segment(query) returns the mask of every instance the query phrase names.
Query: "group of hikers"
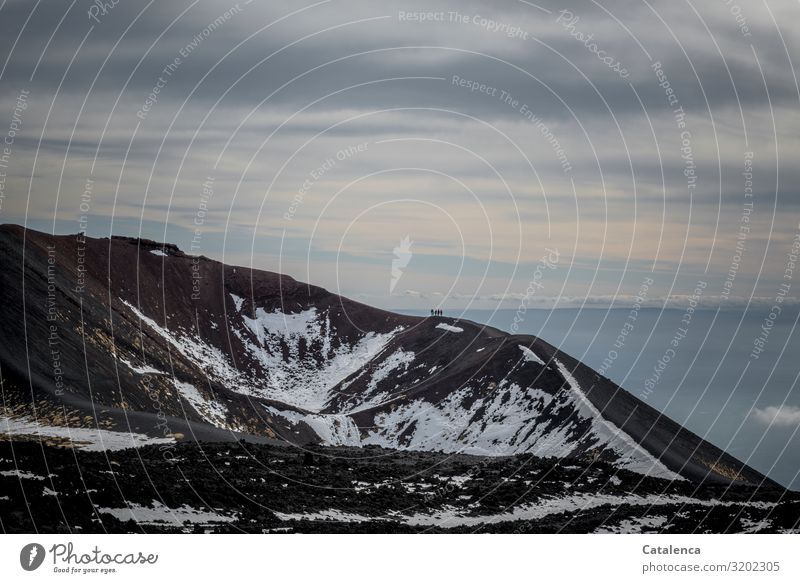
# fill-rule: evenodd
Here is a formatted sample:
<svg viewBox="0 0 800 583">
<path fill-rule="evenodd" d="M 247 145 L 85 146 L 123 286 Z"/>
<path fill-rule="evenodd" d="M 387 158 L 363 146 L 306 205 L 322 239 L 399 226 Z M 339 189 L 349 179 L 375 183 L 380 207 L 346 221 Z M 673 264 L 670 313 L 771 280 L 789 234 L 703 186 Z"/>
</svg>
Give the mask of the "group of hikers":
<svg viewBox="0 0 800 583">
<path fill-rule="evenodd" d="M 443 314 L 443 310 L 441 309 L 431 309 L 431 316 L 442 316 Z"/>
</svg>

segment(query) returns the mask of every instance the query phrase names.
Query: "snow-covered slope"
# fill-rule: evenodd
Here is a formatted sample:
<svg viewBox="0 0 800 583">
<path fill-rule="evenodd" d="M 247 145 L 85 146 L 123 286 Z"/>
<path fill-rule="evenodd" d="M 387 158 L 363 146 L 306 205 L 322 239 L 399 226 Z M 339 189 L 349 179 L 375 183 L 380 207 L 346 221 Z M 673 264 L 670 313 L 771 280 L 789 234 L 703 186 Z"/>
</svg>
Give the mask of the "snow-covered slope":
<svg viewBox="0 0 800 583">
<path fill-rule="evenodd" d="M 135 239 L 87 240 L 85 272 L 75 272 L 76 240 L 28 231 L 24 263 L 21 228 L 0 227 L 2 318 L 0 352 L 8 419 L 35 420 L 42 426 L 82 429 L 126 430 L 165 440 L 180 432 L 198 439 L 252 435 L 300 444 L 314 443 L 501 456 L 520 454 L 605 461 L 622 468 L 657 477 L 759 483 L 765 477 L 670 420 L 582 364 L 539 339 L 514 335 L 445 317 L 414 318 L 372 308 L 278 274 L 236 267 L 185 255 L 175 246 Z M 48 306 L 48 284 L 58 290 L 56 306 L 59 374 L 55 377 Z M 28 338 L 28 354 L 14 349 L 16 338 Z M 17 282 L 26 279 L 24 299 Z M 55 248 L 55 267 L 47 262 Z"/>
<path fill-rule="evenodd" d="M 315 307 L 296 313 L 285 313 L 278 310 L 268 312 L 258 306 L 253 319 L 244 314 L 240 315 L 249 334 L 237 326 L 236 315 L 230 315 L 229 324 L 248 352 L 258 363 L 267 376 L 265 388 L 252 391 L 260 396 L 312 411 L 320 411 L 330 398 L 330 391 L 347 377 L 355 373 L 367 362 L 376 356 L 402 327 L 385 334 L 366 332 L 353 344 L 339 342 L 335 328 L 331 323 L 330 312 L 320 313 Z M 240 304 L 242 300 L 233 295 L 236 304 Z"/>
</svg>

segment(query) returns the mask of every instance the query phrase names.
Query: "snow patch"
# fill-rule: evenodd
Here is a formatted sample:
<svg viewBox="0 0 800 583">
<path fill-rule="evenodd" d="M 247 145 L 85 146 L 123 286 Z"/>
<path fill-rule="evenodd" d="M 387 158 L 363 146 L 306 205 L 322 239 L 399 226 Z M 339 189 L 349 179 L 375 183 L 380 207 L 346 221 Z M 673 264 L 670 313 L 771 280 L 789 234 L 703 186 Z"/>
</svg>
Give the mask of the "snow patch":
<svg viewBox="0 0 800 583">
<path fill-rule="evenodd" d="M 518 345 L 519 349 L 523 352 L 523 357 L 526 362 L 533 362 L 544 366 L 547 364 L 529 348 L 523 345 Z"/>
<path fill-rule="evenodd" d="M 237 312 L 240 312 L 244 302 L 244 299 L 232 293 L 229 293 L 234 303 Z"/>
<path fill-rule="evenodd" d="M 469 408 L 461 406 L 474 389 L 467 386 L 452 393 L 434 405 L 422 399 L 400 404 L 391 411 L 378 414 L 375 419 L 375 426 L 363 440 L 363 444 L 373 444 L 396 449 L 429 450 L 429 449 L 478 455 L 496 456 L 527 452 L 542 439 L 546 427 L 539 424 L 540 415 L 553 398 L 550 394 L 535 388 L 524 389 L 515 383 L 500 382 L 485 399 L 474 400 Z M 541 454 L 567 456 L 572 450 L 572 445 L 554 446 Z M 566 443 L 566 435 L 560 441 Z"/>
<path fill-rule="evenodd" d="M 168 523 L 172 523 L 176 525 L 182 525 L 186 523 L 195 524 L 227 523 L 235 521 L 236 516 L 226 516 L 213 512 L 195 509 L 185 504 L 177 508 L 170 508 L 154 500 L 150 507 L 132 503 L 124 508 L 96 508 L 99 513 L 109 514 L 123 522 L 131 520 L 144 525 L 154 525 Z"/>
<path fill-rule="evenodd" d="M 489 456 L 501 456 L 528 453 L 542 457 L 569 457 L 579 446 L 607 447 L 620 457 L 618 466 L 643 474 L 673 480 L 683 479 L 638 445 L 634 440 L 604 419 L 588 400 L 567 370 L 556 361 L 558 368 L 565 380 L 567 389 L 554 394 L 534 387 L 524 388 L 504 380 L 487 388 L 464 386 L 434 403 L 421 399 L 396 403 L 392 410 L 379 412 L 361 443 L 396 449 L 431 450 Z M 483 384 L 478 378 L 473 383 Z M 481 397 L 474 399 L 476 391 Z"/>
<path fill-rule="evenodd" d="M 257 308 L 254 319 L 242 314 L 245 327 L 258 339 L 256 344 L 234 330 L 253 357 L 259 361 L 263 370 L 267 372 L 267 387 L 259 392 L 259 396 L 283 402 L 289 405 L 313 412 L 319 412 L 324 408 L 331 396 L 331 390 L 360 369 L 381 352 L 402 326 L 386 334 L 366 333 L 353 345 L 338 343 L 337 333 L 332 330 L 328 314 L 323 317 L 313 308 L 294 314 L 287 314 L 279 311 L 267 312 L 262 308 Z M 324 360 L 320 363 L 305 351 L 312 346 L 320 347 Z M 288 360 L 284 358 L 284 353 L 288 348 Z"/>
<path fill-rule="evenodd" d="M 19 479 L 44 480 L 46 477 L 19 470 L 9 470 L 7 471 L 0 471 L 0 476 L 9 477 L 15 477 Z"/>
<path fill-rule="evenodd" d="M 196 387 L 191 384 L 174 380 L 174 384 L 176 389 L 179 393 L 206 422 L 218 427 L 228 428 L 227 417 L 228 410 L 220 402 L 213 400 L 207 400 Z"/>
<path fill-rule="evenodd" d="M 603 417 L 600 412 L 589 400 L 573 376 L 560 361 L 553 359 L 559 371 L 566 382 L 577 409 L 583 416 L 591 419 L 593 433 L 597 436 L 601 443 L 618 454 L 621 459 L 614 465 L 642 474 L 672 480 L 684 480 L 684 478 L 670 470 L 661 462 L 643 448 L 626 433 Z"/>
<path fill-rule="evenodd" d="M 372 374 L 367 388 L 366 395 L 372 395 L 376 390 L 378 385 L 386 379 L 391 374 L 396 375 L 396 370 L 402 366 L 404 370 L 408 370 L 409 365 L 415 360 L 415 353 L 410 351 L 404 351 L 400 349 L 393 353 L 379 364 Z"/>
<path fill-rule="evenodd" d="M 436 326 L 437 329 L 440 329 L 455 333 L 460 333 L 464 331 L 463 328 L 458 327 L 446 324 L 447 323 L 441 323 Z"/>
<path fill-rule="evenodd" d="M 615 525 L 603 525 L 593 532 L 600 534 L 629 534 L 642 533 L 645 529 L 650 530 L 660 530 L 668 521 L 668 516 L 645 516 L 641 517 L 623 520 Z"/>
<path fill-rule="evenodd" d="M 264 406 L 270 414 L 280 416 L 287 420 L 294 426 L 304 421 L 320 438 L 326 445 L 345 446 L 353 446 L 357 447 L 361 445 L 360 431 L 353 421 L 349 416 L 341 414 L 330 415 L 318 414 L 305 414 L 291 410 L 281 411 L 271 406 Z"/>
<path fill-rule="evenodd" d="M 350 345 L 342 343 L 331 326 L 329 315 L 322 316 L 313 308 L 294 314 L 286 314 L 278 311 L 270 312 L 258 307 L 253 318 L 241 313 L 243 327 L 232 326 L 232 330 L 253 358 L 260 366 L 250 370 L 236 370 L 228 357 L 215 347 L 203 341 L 199 337 L 171 331 L 161 326 L 128 302 L 120 300 L 143 322 L 184 356 L 199 366 L 211 378 L 240 393 L 279 401 L 308 411 L 319 412 L 324 408 L 331 396 L 331 390 L 360 369 L 382 351 L 393 337 L 404 328 L 400 327 L 386 334 L 366 333 L 356 342 Z M 244 300 L 230 293 L 239 310 Z M 314 348 L 321 349 L 323 360 L 318 362 Z"/>
<path fill-rule="evenodd" d="M 275 513 L 278 518 L 284 521 L 295 520 L 317 521 L 360 522 L 394 521 L 416 526 L 435 526 L 445 528 L 451 528 L 463 526 L 474 527 L 482 525 L 523 520 L 528 521 L 535 521 L 559 514 L 580 512 L 604 506 L 617 507 L 623 505 L 651 507 L 650 512 L 655 508 L 666 505 L 696 505 L 710 507 L 721 505 L 738 505 L 749 507 L 749 503 L 722 503 L 717 500 L 703 500 L 684 496 L 670 495 L 666 496 L 656 495 L 640 496 L 631 494 L 619 496 L 593 493 L 582 493 L 559 497 L 543 498 L 534 504 L 526 504 L 501 513 L 485 515 L 476 515 L 452 506 L 446 506 L 440 510 L 429 514 L 419 513 L 408 515 L 395 511 L 391 511 L 380 517 L 373 517 L 330 509 L 309 513 Z M 666 522 L 666 518 L 661 516 L 624 520 L 615 527 L 601 527 L 600 532 L 639 532 L 644 528 L 658 528 Z M 776 503 L 756 503 L 760 506 L 771 507 Z"/>
<path fill-rule="evenodd" d="M 754 533 L 758 532 L 762 530 L 771 528 L 773 524 L 771 520 L 759 520 L 761 521 L 752 520 L 748 518 L 742 517 L 740 520 L 743 529 L 743 533 Z"/>
<path fill-rule="evenodd" d="M 216 348 L 195 337 L 185 336 L 179 336 L 162 327 L 131 304 L 124 300 L 119 300 L 128 308 L 144 323 L 170 344 L 184 356 L 198 365 L 210 376 L 223 382 L 228 386 L 240 388 L 242 393 L 252 386 L 243 375 L 232 366 L 224 354 Z"/>
<path fill-rule="evenodd" d="M 365 516 L 351 513 L 347 513 L 337 509 L 328 509 L 319 511 L 312 513 L 287 513 L 273 512 L 280 520 L 285 521 L 295 520 L 302 521 L 324 521 L 347 522 L 359 523 L 362 522 L 368 522 L 375 519 Z"/>
<path fill-rule="evenodd" d="M 74 428 L 59 426 L 45 426 L 27 418 L 16 418 L 0 417 L 0 434 L 12 435 L 31 435 L 41 437 L 53 437 L 65 439 L 71 442 L 74 447 L 88 451 L 112 451 L 155 444 L 174 443 L 174 438 L 154 438 L 143 434 L 112 431 L 102 429 Z"/>
<path fill-rule="evenodd" d="M 161 375 L 169 374 L 164 372 L 148 366 L 146 365 L 141 367 L 137 366 L 122 358 L 118 360 L 124 364 L 134 372 L 138 374 L 163 374 Z"/>
<path fill-rule="evenodd" d="M 419 514 L 398 517 L 405 523 L 420 526 L 440 526 L 446 528 L 460 526 L 476 526 L 482 524 L 523 520 L 540 520 L 549 516 L 566 512 L 570 513 L 588 510 L 608 505 L 616 507 L 623 505 L 655 507 L 666 505 L 696 505 L 713 507 L 720 505 L 741 505 L 750 507 L 752 503 L 721 502 L 717 500 L 703 500 L 686 496 L 670 495 L 665 496 L 659 495 L 640 496 L 631 494 L 622 496 L 606 495 L 594 493 L 580 493 L 557 498 L 543 498 L 538 503 L 522 505 L 506 512 L 485 516 L 467 515 L 457 509 L 453 509 L 434 514 Z M 777 503 L 754 503 L 758 505 L 773 506 Z M 652 507 L 647 512 L 654 512 Z"/>
</svg>

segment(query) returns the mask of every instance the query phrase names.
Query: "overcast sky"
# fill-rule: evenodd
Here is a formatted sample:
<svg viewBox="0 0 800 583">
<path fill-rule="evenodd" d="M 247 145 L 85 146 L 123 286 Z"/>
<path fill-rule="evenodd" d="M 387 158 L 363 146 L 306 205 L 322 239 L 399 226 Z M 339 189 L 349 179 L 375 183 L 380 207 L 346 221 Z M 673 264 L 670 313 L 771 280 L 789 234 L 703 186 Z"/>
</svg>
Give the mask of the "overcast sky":
<svg viewBox="0 0 800 583">
<path fill-rule="evenodd" d="M 705 303 L 774 302 L 800 221 L 800 116 L 797 74 L 800 9 L 795 0 L 760 2 L 463 2 L 350 1 L 233 3 L 214 0 L 155 2 L 124 0 L 103 10 L 91 2 L 0 0 L 0 133 L 7 149 L 0 159 L 0 220 L 58 233 L 76 233 L 83 222 L 91 235 L 138 235 L 179 244 L 185 251 L 285 273 L 381 307 L 516 307 L 522 300 L 530 305 L 604 305 L 616 295 L 626 304 L 651 279 L 648 303 L 692 294 L 699 280 L 706 282 Z"/>
</svg>

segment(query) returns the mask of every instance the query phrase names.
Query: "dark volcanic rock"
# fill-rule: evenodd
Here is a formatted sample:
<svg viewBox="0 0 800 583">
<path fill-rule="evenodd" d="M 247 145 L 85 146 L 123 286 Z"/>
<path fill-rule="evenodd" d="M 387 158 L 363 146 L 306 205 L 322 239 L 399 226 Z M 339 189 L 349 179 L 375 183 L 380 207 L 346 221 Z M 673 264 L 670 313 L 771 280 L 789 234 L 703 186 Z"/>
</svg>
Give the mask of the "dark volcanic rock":
<svg viewBox="0 0 800 583">
<path fill-rule="evenodd" d="M 31 442 L 0 443 L 0 526 L 3 532 L 75 533 L 80 532 L 314 532 L 318 533 L 461 532 L 535 533 L 582 532 L 788 532 L 798 529 L 800 502 L 796 493 L 740 486 L 732 488 L 646 478 L 601 462 L 589 463 L 523 456 L 485 458 L 420 452 L 401 452 L 371 448 L 314 447 L 309 450 L 290 446 L 241 443 L 183 443 L 166 449 L 156 446 L 109 452 L 72 451 Z"/>
<path fill-rule="evenodd" d="M 43 495 L 31 515 L 0 501 L 4 528 L 17 531 L 35 527 L 129 530 L 142 527 L 97 514 L 93 507 L 118 508 L 127 499 L 152 510 L 154 501 L 173 509 L 194 498 L 188 484 L 201 483 L 205 508 L 222 508 L 231 521 L 216 524 L 215 529 L 305 528 L 304 521 L 275 516 L 334 510 L 364 517 L 356 530 L 405 531 L 479 528 L 466 517 L 530 507 L 568 492 L 565 518 L 523 519 L 528 531 L 585 531 L 622 523 L 686 531 L 708 505 L 696 501 L 690 514 L 680 511 L 676 496 L 707 497 L 716 483 L 722 496 L 781 495 L 782 490 L 764 476 L 664 416 L 607 379 L 542 340 L 443 317 L 415 318 L 379 310 L 275 273 L 225 265 L 207 258 L 188 256 L 173 245 L 129 238 L 93 239 L 48 235 L 8 225 L 0 227 L 1 369 L 4 405 L 1 423 L 33 464 L 36 451 L 63 465 L 63 472 L 36 466 L 36 475 L 56 474 L 62 483 L 47 487 L 69 498 L 71 517 L 60 514 L 57 496 Z M 730 519 L 740 531 L 768 510 L 770 529 L 791 528 L 797 509 L 795 501 L 770 507 L 714 506 L 712 531 Z M 575 511 L 575 496 L 646 496 L 665 493 L 676 507 L 647 524 L 638 505 L 622 501 Z M 64 446 L 111 450 L 153 442 L 139 467 L 137 450 L 111 451 L 111 459 L 129 467 L 114 485 L 124 497 L 104 500 L 116 469 L 101 469 L 105 454 L 57 449 Z M 226 460 L 239 473 L 218 481 L 200 460 L 228 449 L 254 458 Z M 445 464 L 458 487 L 422 471 L 410 490 L 402 477 L 435 463 Z M 449 505 L 460 509 L 455 526 L 418 517 Z M 233 491 L 256 500 L 254 507 L 238 511 L 229 499 Z M 513 531 L 512 520 L 485 520 L 485 530 Z M 501 473 L 518 464 L 527 477 L 508 482 Z M 354 530 L 343 518 L 312 529 Z M 97 497 L 88 498 L 78 476 L 96 481 Z M 283 483 L 274 483 L 274 464 L 292 469 Z M 25 439 L 45 439 L 44 450 L 30 448 Z M 316 447 L 307 455 L 278 444 Z M 75 473 L 75 464 L 88 464 L 87 472 Z M 335 446 L 352 446 L 341 458 Z M 467 500 L 480 500 L 480 507 L 468 508 Z M 147 484 L 156 474 L 159 487 Z"/>
</svg>

